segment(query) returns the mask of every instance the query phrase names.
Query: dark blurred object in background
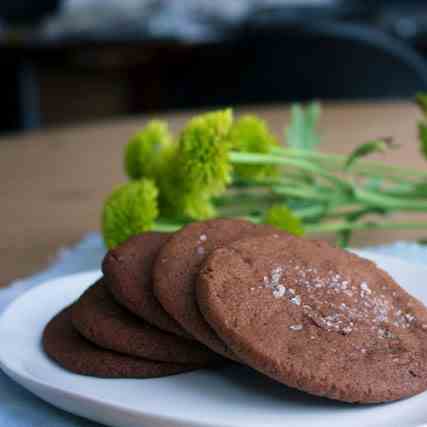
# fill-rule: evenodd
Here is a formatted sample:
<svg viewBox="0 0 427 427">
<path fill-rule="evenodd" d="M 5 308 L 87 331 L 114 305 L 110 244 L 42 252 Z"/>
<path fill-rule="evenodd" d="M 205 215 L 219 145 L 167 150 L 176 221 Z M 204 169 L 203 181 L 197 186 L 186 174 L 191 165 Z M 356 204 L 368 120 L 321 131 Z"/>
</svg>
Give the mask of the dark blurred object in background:
<svg viewBox="0 0 427 427">
<path fill-rule="evenodd" d="M 58 9 L 59 0 L 38 0 L 34 1 L 28 0 L 2 0 L 0 4 L 0 14 L 1 18 L 10 24 L 27 24 L 36 23 L 49 14 L 53 14 Z"/>
<path fill-rule="evenodd" d="M 386 32 L 393 35 L 402 40 L 414 46 L 425 54 L 427 53 L 427 2 L 420 0 L 408 0 L 404 1 L 400 0 L 384 0 L 380 2 L 380 11 L 372 23 Z"/>
<path fill-rule="evenodd" d="M 51 0 L 33 2 L 21 0 L 1 0 L 0 11 L 4 31 L 0 33 L 0 44 L 3 59 L 0 74 L 0 89 L 4 95 L 0 113 L 0 131 L 20 130 L 113 117 L 130 113 L 161 111 L 173 108 L 209 107 L 227 104 L 289 102 L 314 98 L 331 99 L 357 99 L 408 98 L 418 90 L 427 90 L 427 5 L 425 1 L 335 0 L 66 0 L 61 3 Z"/>
</svg>

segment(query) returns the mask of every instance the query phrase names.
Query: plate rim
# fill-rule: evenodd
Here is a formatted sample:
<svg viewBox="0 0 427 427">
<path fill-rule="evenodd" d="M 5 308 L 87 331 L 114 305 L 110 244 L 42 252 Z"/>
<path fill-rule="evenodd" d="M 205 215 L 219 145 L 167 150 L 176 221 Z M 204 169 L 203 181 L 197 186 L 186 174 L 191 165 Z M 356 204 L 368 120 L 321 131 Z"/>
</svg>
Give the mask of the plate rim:
<svg viewBox="0 0 427 427">
<path fill-rule="evenodd" d="M 173 423 L 189 423 L 188 427 L 228 427 L 232 425 L 224 424 L 213 423 L 207 420 L 202 422 L 199 420 L 190 420 L 184 416 L 161 414 L 151 411 L 149 407 L 137 410 L 129 406 L 125 403 L 112 400 L 108 398 L 83 395 L 75 391 L 60 387 L 52 384 L 38 377 L 33 376 L 18 365 L 14 364 L 12 360 L 7 357 L 7 353 L 4 349 L 8 346 L 0 346 L 0 369 L 10 378 L 32 393 L 51 405 L 56 406 L 33 389 L 45 389 L 52 393 L 57 393 L 62 396 L 78 401 L 86 401 L 100 408 L 107 408 L 113 411 L 130 414 L 134 416 L 145 417 L 150 417 L 158 422 Z M 28 299 L 34 294 L 46 292 L 46 288 L 53 287 L 65 280 L 70 281 L 74 280 L 88 283 L 87 286 L 90 286 L 91 282 L 102 274 L 101 269 L 92 270 L 59 276 L 41 283 L 24 292 L 7 305 L 4 310 L 0 313 L 0 335 L 4 329 L 4 324 L 9 316 L 15 311 L 17 306 L 21 305 L 22 301 Z M 357 249 L 351 249 L 351 251 L 357 254 L 370 259 L 382 259 L 405 265 L 412 269 L 423 270 L 427 273 L 427 267 L 417 263 L 412 263 L 395 256 L 389 255 L 379 254 L 369 250 Z M 427 427 L 427 422 L 420 424 L 416 427 Z M 26 386 L 26 381 L 33 387 L 30 389 Z M 65 409 L 61 409 L 67 412 L 72 412 Z"/>
<path fill-rule="evenodd" d="M 32 375 L 11 362 L 10 358 L 6 359 L 3 349 L 4 347 L 0 346 L 0 369 L 11 379 L 44 401 L 53 406 L 56 406 L 31 389 L 29 390 L 21 381 L 26 381 L 37 388 L 44 388 L 61 395 L 76 400 L 82 400 L 87 401 L 100 407 L 106 407 L 111 410 L 123 412 L 137 416 L 141 416 L 154 418 L 158 421 L 184 423 L 192 422 L 190 427 L 230 427 L 226 424 L 219 425 L 207 421 L 202 424 L 200 422 L 177 416 L 171 416 L 150 411 L 149 408 L 141 410 L 137 410 L 122 403 L 118 403 L 109 399 L 91 396 L 83 396 L 77 392 L 59 387 Z M 39 288 L 53 287 L 64 280 L 81 280 L 86 277 L 90 278 L 87 286 L 91 286 L 91 281 L 94 280 L 102 274 L 101 270 L 91 270 L 87 271 L 60 276 L 41 283 L 26 291 L 20 295 L 7 305 L 0 315 L 0 334 L 3 328 L 3 324 L 8 314 L 14 311 L 15 307 L 20 305 L 22 300 L 30 298 L 33 293 L 44 292 L 46 289 L 40 290 Z M 79 414 L 74 415 L 81 416 Z M 65 409 L 60 409 L 66 411 Z"/>
</svg>

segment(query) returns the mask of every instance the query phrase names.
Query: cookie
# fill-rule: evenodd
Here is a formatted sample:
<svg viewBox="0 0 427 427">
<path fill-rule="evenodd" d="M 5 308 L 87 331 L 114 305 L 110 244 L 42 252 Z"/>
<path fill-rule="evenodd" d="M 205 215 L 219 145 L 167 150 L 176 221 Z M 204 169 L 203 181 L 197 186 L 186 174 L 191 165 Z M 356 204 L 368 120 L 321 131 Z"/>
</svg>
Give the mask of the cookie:
<svg viewBox="0 0 427 427">
<path fill-rule="evenodd" d="M 316 395 L 349 402 L 369 403 L 395 400 L 423 392 L 427 387 L 427 308 L 397 285 L 391 277 L 370 261 L 322 242 L 314 242 L 294 237 L 284 238 L 276 234 L 263 238 L 251 238 L 236 242 L 211 254 L 200 273 L 197 288 L 197 299 L 204 317 L 229 348 L 246 364 L 282 383 Z"/>
<path fill-rule="evenodd" d="M 72 322 L 75 328 L 87 339 L 100 347 L 133 356 L 158 361 L 188 364 L 206 365 L 210 363 L 217 362 L 219 358 L 216 354 L 200 344 L 162 331 L 150 325 L 127 311 L 116 303 L 101 279 L 95 284 L 86 290 L 72 308 Z"/>
<path fill-rule="evenodd" d="M 47 325 L 43 333 L 42 342 L 44 350 L 49 357 L 65 369 L 74 373 L 83 375 L 107 378 L 149 378 L 160 377 L 190 371 L 196 368 L 189 365 L 184 365 L 172 363 L 156 362 L 117 353 L 109 350 L 101 349 L 85 339 L 73 328 L 71 320 L 71 306 L 56 315 Z"/>
<path fill-rule="evenodd" d="M 154 293 L 167 312 L 192 336 L 216 352 L 227 357 L 234 358 L 227 348 L 205 321 L 197 306 L 195 292 L 196 278 L 201 265 L 210 252 L 217 248 L 247 236 L 271 233 L 274 229 L 269 226 L 256 225 L 243 220 L 216 219 L 189 224 L 174 234 L 161 248 L 153 269 L 153 277 Z"/>
<path fill-rule="evenodd" d="M 136 315 L 153 325 L 165 331 L 178 335 L 188 337 L 188 335 L 182 328 L 163 308 L 154 296 L 152 285 L 152 266 L 160 248 L 170 237 L 171 233 L 148 232 L 131 238 L 124 243 L 109 251 L 103 260 L 102 269 L 109 289 L 119 303 Z"/>
</svg>

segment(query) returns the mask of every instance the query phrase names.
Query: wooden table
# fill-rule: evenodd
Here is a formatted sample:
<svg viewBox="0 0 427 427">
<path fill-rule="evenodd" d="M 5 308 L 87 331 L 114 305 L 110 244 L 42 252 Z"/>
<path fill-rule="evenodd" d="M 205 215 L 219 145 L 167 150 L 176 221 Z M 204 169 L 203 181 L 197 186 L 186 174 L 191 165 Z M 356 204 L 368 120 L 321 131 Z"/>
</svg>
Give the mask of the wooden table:
<svg viewBox="0 0 427 427">
<path fill-rule="evenodd" d="M 112 187 L 125 179 L 122 170 L 122 148 L 131 134 L 143 125 L 148 117 L 135 117 L 130 119 L 96 124 L 90 126 L 51 130 L 0 138 L 0 266 L 0 285 L 6 285 L 9 281 L 35 272 L 46 266 L 60 248 L 76 243 L 85 233 L 98 229 L 102 203 Z M 388 161 L 420 168 L 427 168 L 427 164 L 418 153 L 416 122 L 419 116 L 415 106 L 407 103 L 336 104 L 324 106 L 321 128 L 324 142 L 323 150 L 347 153 L 357 144 L 375 137 L 392 136 L 405 147 L 387 156 Z M 371 231 L 357 234 L 352 245 L 359 246 L 389 242 L 396 239 L 414 239 L 427 236 L 427 229 L 424 234 L 419 231 L 393 232 Z M 288 108 L 278 106 L 246 109 L 255 112 L 268 120 L 274 130 L 280 134 L 288 118 Z M 178 130 L 189 114 L 169 114 L 164 117 L 170 120 L 173 129 Z"/>
</svg>

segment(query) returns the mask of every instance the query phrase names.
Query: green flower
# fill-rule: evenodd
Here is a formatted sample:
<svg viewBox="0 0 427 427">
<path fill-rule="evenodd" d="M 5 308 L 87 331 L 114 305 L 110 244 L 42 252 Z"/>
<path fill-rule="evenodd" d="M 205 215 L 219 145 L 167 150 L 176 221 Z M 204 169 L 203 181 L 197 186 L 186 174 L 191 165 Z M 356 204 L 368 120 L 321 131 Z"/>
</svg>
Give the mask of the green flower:
<svg viewBox="0 0 427 427">
<path fill-rule="evenodd" d="M 158 216 L 158 207 L 157 202 L 158 194 L 158 190 L 154 182 L 148 179 L 136 180 L 123 185 L 114 190 L 105 202 L 102 214 L 102 233 L 106 244 L 108 248 L 112 248 L 127 240 L 131 236 L 136 235 L 153 228 L 154 223 Z"/>
<path fill-rule="evenodd" d="M 273 205 L 266 213 L 264 222 L 286 231 L 297 236 L 302 236 L 304 233 L 304 229 L 301 220 L 294 213 L 291 209 L 284 205 Z"/>
<path fill-rule="evenodd" d="M 277 147 L 278 143 L 276 138 L 269 130 L 266 123 L 254 115 L 245 115 L 235 122 L 230 133 L 230 138 L 233 146 L 233 150 L 240 152 L 263 154 L 270 154 L 273 148 Z M 234 166 L 235 171 L 242 179 L 252 179 L 257 180 L 268 177 L 277 176 L 279 170 L 276 165 L 266 164 L 253 165 L 238 164 Z"/>
<path fill-rule="evenodd" d="M 180 193 L 180 190 L 174 185 L 174 181 L 170 179 L 167 176 L 159 180 L 160 192 L 159 201 L 160 215 L 165 218 L 175 218 L 179 220 L 186 220 L 190 219 L 195 220 L 202 220 L 211 218 L 216 215 L 216 211 L 210 197 L 207 197 L 202 194 L 186 193 Z"/>
<path fill-rule="evenodd" d="M 143 177 L 154 178 L 158 175 L 160 166 L 162 159 L 164 150 L 171 145 L 172 139 L 171 135 L 168 129 L 167 123 L 160 121 L 153 120 L 146 125 L 143 130 L 134 135 L 125 148 L 125 155 L 124 159 L 126 174 L 132 179 L 139 179 Z"/>
<path fill-rule="evenodd" d="M 231 146 L 229 134 L 233 119 L 231 109 L 213 112 L 197 116 L 190 121 L 183 130 L 179 139 L 176 162 L 173 167 L 177 168 L 177 181 L 175 185 L 179 186 L 179 191 L 187 196 L 197 197 L 198 194 L 208 197 L 221 194 L 231 181 L 231 165 L 229 161 L 229 153 Z"/>
<path fill-rule="evenodd" d="M 181 200 L 182 206 L 181 210 L 186 217 L 196 220 L 204 220 L 209 219 L 215 217 L 217 213 L 213 203 L 212 202 L 209 197 L 203 197 L 203 195 L 198 197 L 194 197 L 191 193 L 190 195 L 184 195 Z"/>
<path fill-rule="evenodd" d="M 231 165 L 229 161 L 229 152 L 232 147 L 228 136 L 232 123 L 232 113 L 230 109 L 203 114 L 195 117 L 189 121 L 181 133 L 178 143 L 165 151 L 161 168 L 162 173 L 158 175 L 157 181 L 160 189 L 160 207 L 161 215 L 165 217 L 177 217 L 181 219 L 188 219 L 199 220 L 211 218 L 216 215 L 216 211 L 211 200 L 213 196 L 220 194 L 225 190 L 227 185 L 231 180 Z"/>
</svg>

